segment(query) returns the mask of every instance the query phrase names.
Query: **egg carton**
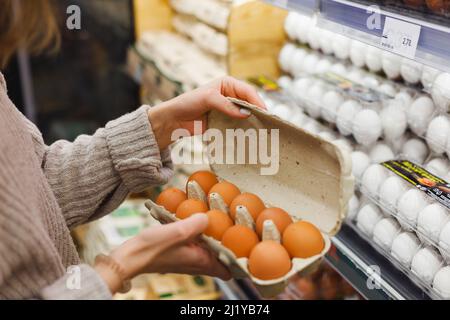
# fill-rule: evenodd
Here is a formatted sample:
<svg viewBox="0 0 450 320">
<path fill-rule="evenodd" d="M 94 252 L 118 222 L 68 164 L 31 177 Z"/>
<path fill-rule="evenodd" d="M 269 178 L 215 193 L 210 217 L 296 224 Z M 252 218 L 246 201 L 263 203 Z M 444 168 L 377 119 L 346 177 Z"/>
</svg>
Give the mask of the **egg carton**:
<svg viewBox="0 0 450 320">
<path fill-rule="evenodd" d="M 228 52 L 228 38 L 224 33 L 216 31 L 215 29 L 199 21 L 192 16 L 182 15 L 175 15 L 172 20 L 172 24 L 175 29 L 178 33 L 186 35 L 192 39 L 199 47 L 211 53 L 221 56 L 225 57 Z"/>
<path fill-rule="evenodd" d="M 450 262 L 450 209 L 427 194 L 423 186 L 431 179 L 426 180 L 417 176 L 416 180 L 422 179 L 422 185 L 414 185 L 393 172 L 381 164 L 372 164 L 365 171 L 361 179 L 357 182 L 359 189 L 364 196 L 381 209 L 381 211 L 395 218 L 400 224 L 404 230 L 414 232 L 420 238 L 422 242 L 439 250 L 446 261 Z M 432 177 L 433 175 L 424 169 L 419 169 L 425 173 L 424 176 Z M 448 184 L 441 183 L 443 188 L 447 188 Z M 405 179 L 413 179 L 405 175 Z M 435 194 L 439 194 L 438 190 L 434 190 Z"/>
<path fill-rule="evenodd" d="M 216 240 L 203 236 L 210 249 L 217 254 L 219 259 L 230 268 L 233 276 L 250 278 L 264 296 L 274 296 L 285 288 L 288 279 L 297 273 L 308 272 L 316 268 L 330 247 L 330 237 L 338 232 L 346 213 L 348 200 L 353 192 L 354 181 L 351 173 L 349 153 L 337 145 L 316 136 L 311 135 L 287 122 L 256 107 L 232 98 L 232 102 L 251 111 L 252 115 L 246 120 L 238 120 L 227 117 L 217 111 L 212 111 L 208 117 L 208 127 L 220 130 L 224 135 L 228 128 L 255 129 L 279 129 L 279 146 L 280 164 L 278 173 L 273 176 L 261 175 L 260 170 L 262 165 L 223 164 L 211 163 L 211 169 L 222 179 L 233 182 L 243 191 L 250 190 L 261 197 L 268 204 L 285 208 L 295 220 L 305 220 L 311 222 L 321 230 L 325 243 L 325 247 L 321 254 L 305 259 L 293 258 L 291 271 L 282 278 L 268 281 L 255 278 L 249 274 L 246 259 L 237 259 L 232 252 L 225 248 Z M 164 223 L 176 221 L 175 216 L 149 200 L 146 204 L 154 217 Z M 210 207 L 228 211 L 220 195 L 212 195 L 208 198 Z M 280 239 L 275 227 L 269 222 L 265 227 L 264 237 L 268 239 Z M 237 222 L 252 227 L 254 223 L 246 212 L 245 208 L 241 208 Z M 188 188 L 188 196 L 205 199 L 201 189 L 191 183 Z M 249 146 L 245 145 L 246 151 L 249 152 Z"/>
<path fill-rule="evenodd" d="M 225 30 L 227 28 L 229 16 L 231 11 L 230 6 L 234 1 L 201 0 L 170 0 L 170 4 L 173 9 L 180 13 L 194 16 L 198 19 L 212 26 L 221 30 Z"/>
<path fill-rule="evenodd" d="M 361 210 L 363 213 L 367 212 L 377 216 L 376 220 L 371 221 L 373 230 L 371 233 L 365 228 L 353 221 L 347 223 L 359 236 L 365 240 L 378 252 L 384 256 L 398 269 L 408 276 L 414 283 L 428 294 L 432 299 L 439 300 L 450 300 L 450 284 L 449 280 L 450 272 L 450 266 L 443 260 L 438 251 L 433 248 L 421 243 L 415 234 L 401 229 L 401 228 L 394 218 L 384 217 L 380 211 L 377 212 L 377 207 L 372 204 L 363 203 Z"/>
</svg>

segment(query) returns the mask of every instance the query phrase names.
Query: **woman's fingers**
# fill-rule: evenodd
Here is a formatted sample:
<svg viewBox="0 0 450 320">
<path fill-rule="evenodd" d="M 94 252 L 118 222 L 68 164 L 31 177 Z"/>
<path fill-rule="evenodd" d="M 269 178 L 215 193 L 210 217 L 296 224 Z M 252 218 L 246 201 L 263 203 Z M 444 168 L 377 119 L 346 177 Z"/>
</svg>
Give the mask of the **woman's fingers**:
<svg viewBox="0 0 450 320">
<path fill-rule="evenodd" d="M 258 94 L 253 86 L 245 82 L 235 79 L 231 77 L 225 77 L 222 82 L 222 95 L 237 98 L 248 102 L 257 106 L 263 109 L 266 109 L 265 103 Z"/>
<path fill-rule="evenodd" d="M 207 99 L 208 107 L 211 111 L 213 109 L 219 111 L 231 117 L 236 118 L 246 118 L 250 115 L 245 109 L 241 108 L 227 99 L 225 96 L 214 90 L 211 94 L 209 94 Z"/>
</svg>

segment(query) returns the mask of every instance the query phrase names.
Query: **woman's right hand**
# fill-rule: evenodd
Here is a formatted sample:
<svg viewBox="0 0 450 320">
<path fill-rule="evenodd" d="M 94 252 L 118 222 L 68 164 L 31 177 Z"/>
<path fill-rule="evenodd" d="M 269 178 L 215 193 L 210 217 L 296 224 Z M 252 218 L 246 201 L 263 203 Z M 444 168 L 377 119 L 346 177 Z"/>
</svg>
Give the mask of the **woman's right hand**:
<svg viewBox="0 0 450 320">
<path fill-rule="evenodd" d="M 208 225 L 208 217 L 204 214 L 197 214 L 186 219 L 166 225 L 157 226 L 146 229 L 137 236 L 127 241 L 109 255 L 120 267 L 123 277 L 130 279 L 140 274 L 147 273 L 176 273 L 196 275 L 206 275 L 220 278 L 228 281 L 231 276 L 228 270 L 214 255 L 210 250 L 205 249 L 198 238 Z M 103 265 L 94 267 L 108 285 L 113 294 L 120 290 L 122 283 L 121 275 L 117 274 Z"/>
</svg>

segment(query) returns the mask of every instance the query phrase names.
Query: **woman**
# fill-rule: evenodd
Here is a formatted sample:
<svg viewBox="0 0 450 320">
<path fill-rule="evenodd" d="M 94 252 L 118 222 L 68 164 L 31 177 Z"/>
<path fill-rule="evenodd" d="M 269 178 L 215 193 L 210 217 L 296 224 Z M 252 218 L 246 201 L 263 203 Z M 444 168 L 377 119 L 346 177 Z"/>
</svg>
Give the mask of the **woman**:
<svg viewBox="0 0 450 320">
<path fill-rule="evenodd" d="M 263 102 L 249 85 L 230 78 L 226 78 L 151 108 L 146 106 L 109 123 L 92 136 L 81 136 L 72 143 L 59 141 L 49 146 L 45 145 L 39 130 L 19 112 L 8 98 L 5 80 L 0 74 L 0 298 L 87 299 L 106 299 L 124 288 L 128 280 L 141 273 L 158 272 L 204 274 L 229 279 L 229 272 L 217 259 L 194 241 L 207 225 L 208 219 L 203 213 L 170 225 L 151 228 L 125 243 L 107 256 L 100 256 L 93 267 L 81 264 L 69 232 L 71 228 L 104 216 L 117 208 L 130 192 L 137 192 L 149 187 L 166 183 L 172 173 L 168 150 L 172 131 L 178 128 L 192 129 L 193 120 L 205 120 L 205 113 L 214 108 L 232 117 L 243 118 L 248 116 L 224 97 L 233 96 L 263 106 Z M 19 47 L 26 46 L 29 52 L 39 53 L 58 41 L 57 28 L 48 0 L 0 0 L 0 62 L 4 64 Z M 80 286 L 70 285 L 74 275 L 80 276 Z M 69 266 L 79 267 L 70 269 L 71 273 L 66 272 Z"/>
</svg>

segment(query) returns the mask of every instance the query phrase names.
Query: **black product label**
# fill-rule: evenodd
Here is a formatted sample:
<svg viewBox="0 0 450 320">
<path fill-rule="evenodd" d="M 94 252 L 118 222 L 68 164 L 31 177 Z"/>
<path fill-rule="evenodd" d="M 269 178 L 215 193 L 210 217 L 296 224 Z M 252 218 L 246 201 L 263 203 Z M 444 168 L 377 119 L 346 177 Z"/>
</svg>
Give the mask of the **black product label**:
<svg viewBox="0 0 450 320">
<path fill-rule="evenodd" d="M 334 73 L 329 72 L 319 75 L 318 78 L 332 85 L 337 87 L 344 93 L 358 100 L 368 103 L 373 103 L 380 102 L 389 98 L 389 97 L 382 93 L 372 89 L 366 87 Z"/>
<path fill-rule="evenodd" d="M 406 160 L 400 160 L 396 161 L 389 161 L 382 163 L 382 165 L 422 191 L 446 207 L 450 209 L 450 184 L 444 180 L 432 174 L 420 166 Z"/>
</svg>

